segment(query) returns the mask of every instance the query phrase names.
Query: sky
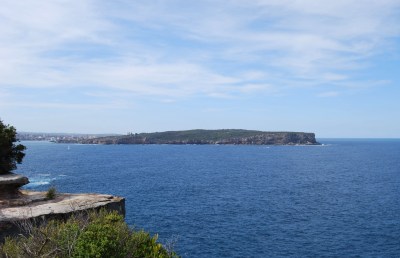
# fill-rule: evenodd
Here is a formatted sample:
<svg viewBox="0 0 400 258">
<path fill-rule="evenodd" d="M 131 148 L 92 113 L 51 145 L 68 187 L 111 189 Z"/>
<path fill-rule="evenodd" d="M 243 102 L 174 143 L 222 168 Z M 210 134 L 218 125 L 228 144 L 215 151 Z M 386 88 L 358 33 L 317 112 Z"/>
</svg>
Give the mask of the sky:
<svg viewBox="0 0 400 258">
<path fill-rule="evenodd" d="M 0 11 L 0 118 L 4 123 L 14 125 L 18 131 L 40 132 L 105 133 L 149 132 L 194 129 L 248 129 L 270 131 L 300 131 L 316 133 L 317 138 L 332 137 L 351 137 L 400 138 L 400 0 L 340 0 L 330 1 L 300 0 L 153 0 L 49 0 L 2 0 Z"/>
</svg>

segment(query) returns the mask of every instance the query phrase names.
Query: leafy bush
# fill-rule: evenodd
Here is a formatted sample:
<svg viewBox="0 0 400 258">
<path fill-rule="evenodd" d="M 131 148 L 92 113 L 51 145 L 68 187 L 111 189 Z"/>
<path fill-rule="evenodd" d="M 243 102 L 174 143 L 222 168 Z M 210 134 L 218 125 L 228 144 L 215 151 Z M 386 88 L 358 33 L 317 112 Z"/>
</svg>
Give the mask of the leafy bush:
<svg viewBox="0 0 400 258">
<path fill-rule="evenodd" d="M 94 218 L 92 222 L 87 227 L 84 232 L 82 232 L 77 240 L 74 255 L 78 257 L 127 257 L 126 243 L 130 235 L 129 229 L 124 222 L 122 216 L 115 213 L 111 213 Z"/>
<path fill-rule="evenodd" d="M 50 187 L 46 193 L 46 198 L 50 199 L 54 199 L 56 196 L 56 188 L 54 187 Z"/>
<path fill-rule="evenodd" d="M 67 221 L 52 220 L 43 225 L 36 227 L 30 225 L 25 228 L 25 234 L 14 238 L 6 238 L 5 242 L 0 248 L 0 256 L 9 257 L 159 257 L 163 258 L 172 257 L 179 257 L 176 253 L 166 250 L 161 244 L 157 242 L 157 235 L 151 237 L 149 233 L 142 231 L 135 231 L 129 228 L 125 222 L 122 216 L 115 212 L 108 212 L 103 210 L 99 212 L 92 212 L 88 214 L 81 214 L 70 217 Z"/>
</svg>

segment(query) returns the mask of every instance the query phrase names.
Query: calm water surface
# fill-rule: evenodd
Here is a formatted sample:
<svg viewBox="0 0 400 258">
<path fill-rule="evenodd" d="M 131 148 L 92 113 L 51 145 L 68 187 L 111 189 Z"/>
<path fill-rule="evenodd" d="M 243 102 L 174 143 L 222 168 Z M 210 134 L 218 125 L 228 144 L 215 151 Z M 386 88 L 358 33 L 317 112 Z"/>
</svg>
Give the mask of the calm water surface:
<svg viewBox="0 0 400 258">
<path fill-rule="evenodd" d="M 28 147 L 26 159 L 16 172 L 29 176 L 31 183 L 26 188 L 44 191 L 52 185 L 62 192 L 93 192 L 113 194 L 126 197 L 127 223 L 159 235 L 161 242 L 176 241 L 175 249 L 184 257 L 317 257 L 400 257 L 400 140 L 324 140 L 324 146 L 251 146 L 147 145 L 71 145 L 42 142 L 23 142 Z"/>
</svg>

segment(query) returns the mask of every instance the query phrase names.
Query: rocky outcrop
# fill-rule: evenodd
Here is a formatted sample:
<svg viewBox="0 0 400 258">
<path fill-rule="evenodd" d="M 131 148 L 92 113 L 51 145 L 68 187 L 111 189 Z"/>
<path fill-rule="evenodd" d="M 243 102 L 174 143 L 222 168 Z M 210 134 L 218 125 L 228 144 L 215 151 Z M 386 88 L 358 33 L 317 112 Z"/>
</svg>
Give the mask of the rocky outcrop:
<svg viewBox="0 0 400 258">
<path fill-rule="evenodd" d="M 121 197 L 116 197 L 111 195 L 97 194 L 57 194 L 54 199 L 48 199 L 45 192 L 21 191 L 20 197 L 14 200 L 14 205 L 8 205 L 3 201 L 3 205 L 0 209 L 0 242 L 4 239 L 5 236 L 18 234 L 19 230 L 18 223 L 25 221 L 30 221 L 37 223 L 51 219 L 65 219 L 72 215 L 72 214 L 89 210 L 105 208 L 105 209 L 118 211 L 120 214 L 125 215 L 125 199 Z M 15 205 L 16 200 L 20 201 L 19 205 Z"/>
<path fill-rule="evenodd" d="M 28 178 L 24 176 L 12 173 L 0 175 L 0 243 L 5 236 L 18 234 L 20 230 L 17 224 L 26 221 L 30 221 L 36 223 L 50 219 L 64 219 L 75 213 L 88 210 L 104 208 L 108 210 L 117 210 L 120 214 L 125 215 L 125 200 L 124 198 L 101 194 L 56 194 L 54 198 L 48 198 L 45 192 L 26 191 L 18 189 L 29 182 Z"/>
<path fill-rule="evenodd" d="M 24 185 L 28 184 L 29 182 L 28 178 L 22 175 L 12 173 L 8 173 L 6 174 L 0 175 L 0 209 L 2 205 L 2 200 L 9 199 L 18 198 L 20 195 L 19 188 Z"/>
</svg>

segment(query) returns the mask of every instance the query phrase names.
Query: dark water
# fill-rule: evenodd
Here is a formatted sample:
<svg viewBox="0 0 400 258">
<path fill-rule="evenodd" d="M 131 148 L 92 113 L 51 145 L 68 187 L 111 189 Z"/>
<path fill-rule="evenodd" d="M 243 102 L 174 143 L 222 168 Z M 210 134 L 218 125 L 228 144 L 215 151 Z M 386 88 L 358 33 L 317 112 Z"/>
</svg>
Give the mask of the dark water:
<svg viewBox="0 0 400 258">
<path fill-rule="evenodd" d="M 353 141 L 347 140 L 324 140 L 325 146 L 221 146 L 125 145 L 114 146 L 94 145 L 69 145 L 34 142 L 23 142 L 28 147 L 26 159 L 17 171 L 30 177 L 32 182 L 27 188 L 45 191 L 52 184 L 61 192 L 95 192 L 126 196 L 127 222 L 131 225 L 158 233 L 162 242 L 176 239 L 175 249 L 185 257 L 277 257 L 281 256 L 304 257 L 400 257 L 400 140 Z"/>
</svg>

